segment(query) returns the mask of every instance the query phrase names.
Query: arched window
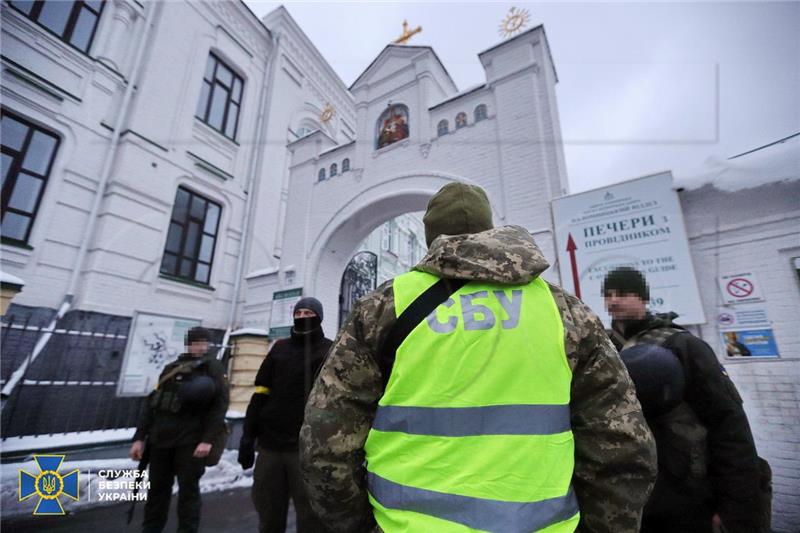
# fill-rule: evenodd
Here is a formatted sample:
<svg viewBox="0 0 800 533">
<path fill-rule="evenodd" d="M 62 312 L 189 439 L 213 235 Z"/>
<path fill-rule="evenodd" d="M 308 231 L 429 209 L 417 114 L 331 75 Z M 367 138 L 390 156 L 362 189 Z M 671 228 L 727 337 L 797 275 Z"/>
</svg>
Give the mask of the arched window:
<svg viewBox="0 0 800 533">
<path fill-rule="evenodd" d="M 325 168 L 321 168 L 318 173 L 318 181 L 324 181 L 326 178 Z"/>
<path fill-rule="evenodd" d="M 376 125 L 376 149 L 379 149 L 406 138 L 409 136 L 409 112 L 407 107 L 402 104 L 392 104 L 381 115 Z"/>
<path fill-rule="evenodd" d="M 449 131 L 449 124 L 447 120 L 443 119 L 438 123 L 437 128 L 437 135 L 440 136 L 446 135 Z"/>
<path fill-rule="evenodd" d="M 474 119 L 476 123 L 487 118 L 487 108 L 485 104 L 479 104 L 474 111 Z"/>
<path fill-rule="evenodd" d="M 343 173 L 346 172 L 350 170 L 350 162 L 349 158 L 345 158 L 342 162 L 342 171 Z"/>
<path fill-rule="evenodd" d="M 456 125 L 456 129 L 459 129 L 466 126 L 467 124 L 467 116 L 465 112 L 461 112 L 456 115 L 455 121 Z"/>
<path fill-rule="evenodd" d="M 300 138 L 304 137 L 314 131 L 315 130 L 306 125 L 302 125 L 298 130 L 296 133 L 297 137 Z"/>
<path fill-rule="evenodd" d="M 337 168 L 338 168 L 336 163 L 332 163 L 330 167 L 330 177 L 333 177 L 337 175 Z"/>
</svg>

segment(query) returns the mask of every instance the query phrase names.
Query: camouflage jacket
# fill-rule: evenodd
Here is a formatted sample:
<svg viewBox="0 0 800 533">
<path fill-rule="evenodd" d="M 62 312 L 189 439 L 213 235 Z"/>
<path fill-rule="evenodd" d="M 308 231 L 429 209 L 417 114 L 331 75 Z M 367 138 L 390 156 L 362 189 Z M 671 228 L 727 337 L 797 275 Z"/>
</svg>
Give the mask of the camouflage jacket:
<svg viewBox="0 0 800 533">
<path fill-rule="evenodd" d="M 653 438 L 646 424 L 630 378 L 596 315 L 582 302 L 554 285 L 550 286 L 564 323 L 566 356 L 573 373 L 571 389 L 571 419 L 576 448 L 573 481 L 581 512 L 580 532 L 637 533 L 643 508 L 656 476 L 656 453 Z M 301 468 L 313 509 L 332 531 L 347 532 L 378 530 L 367 495 L 364 444 L 384 388 L 375 355 L 396 318 L 391 280 L 357 302 L 334 343 L 316 381 L 308 401 L 300 439 Z M 438 237 L 416 269 L 442 277 L 486 281 L 504 285 L 527 284 L 549 266 L 527 230 L 516 226 L 506 226 L 474 234 Z"/>
</svg>

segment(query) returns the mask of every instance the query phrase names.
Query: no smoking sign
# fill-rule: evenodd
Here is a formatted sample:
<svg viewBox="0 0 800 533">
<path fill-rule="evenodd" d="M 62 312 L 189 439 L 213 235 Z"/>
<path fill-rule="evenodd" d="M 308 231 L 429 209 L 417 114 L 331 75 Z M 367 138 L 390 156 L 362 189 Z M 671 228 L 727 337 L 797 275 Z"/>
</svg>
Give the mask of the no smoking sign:
<svg viewBox="0 0 800 533">
<path fill-rule="evenodd" d="M 726 303 L 744 303 L 764 300 L 759 285 L 756 280 L 754 272 L 745 272 L 735 274 L 723 275 L 719 277 L 719 284 L 722 295 Z"/>
<path fill-rule="evenodd" d="M 726 289 L 729 294 L 735 298 L 747 298 L 753 293 L 754 287 L 750 281 L 744 278 L 735 278 L 727 283 Z"/>
</svg>

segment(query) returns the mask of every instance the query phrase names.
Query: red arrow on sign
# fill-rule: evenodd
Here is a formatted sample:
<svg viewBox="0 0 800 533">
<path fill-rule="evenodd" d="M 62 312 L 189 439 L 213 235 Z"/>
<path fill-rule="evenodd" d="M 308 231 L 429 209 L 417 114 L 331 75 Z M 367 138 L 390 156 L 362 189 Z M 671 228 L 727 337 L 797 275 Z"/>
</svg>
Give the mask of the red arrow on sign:
<svg viewBox="0 0 800 533">
<path fill-rule="evenodd" d="M 568 236 L 567 251 L 569 252 L 572 272 L 573 281 L 575 296 L 581 299 L 580 284 L 578 273 L 577 262 L 575 254 L 577 247 L 571 233 Z"/>
</svg>

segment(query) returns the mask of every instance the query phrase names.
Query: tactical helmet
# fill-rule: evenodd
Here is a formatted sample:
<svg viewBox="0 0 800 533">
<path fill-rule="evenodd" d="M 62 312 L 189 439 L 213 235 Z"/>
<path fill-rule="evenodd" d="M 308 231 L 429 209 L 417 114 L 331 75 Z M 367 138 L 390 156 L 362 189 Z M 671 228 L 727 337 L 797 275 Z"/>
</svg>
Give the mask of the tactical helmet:
<svg viewBox="0 0 800 533">
<path fill-rule="evenodd" d="M 195 375 L 190 379 L 182 382 L 178 391 L 178 395 L 183 405 L 191 407 L 199 407 L 211 402 L 216 392 L 216 385 L 211 377 L 203 375 Z"/>
<path fill-rule="evenodd" d="M 665 413 L 676 407 L 682 401 L 685 387 L 685 377 L 683 367 L 680 361 L 672 351 L 654 344 L 640 344 L 621 351 L 620 355 L 634 383 L 639 401 L 642 406 L 645 416 L 652 417 Z"/>
</svg>

